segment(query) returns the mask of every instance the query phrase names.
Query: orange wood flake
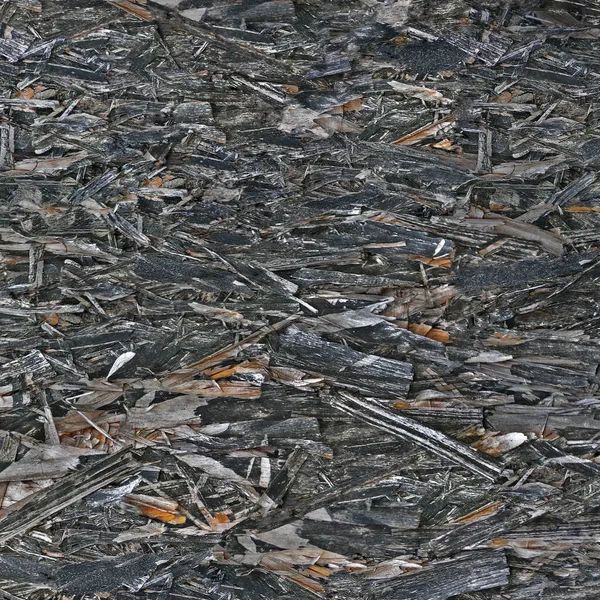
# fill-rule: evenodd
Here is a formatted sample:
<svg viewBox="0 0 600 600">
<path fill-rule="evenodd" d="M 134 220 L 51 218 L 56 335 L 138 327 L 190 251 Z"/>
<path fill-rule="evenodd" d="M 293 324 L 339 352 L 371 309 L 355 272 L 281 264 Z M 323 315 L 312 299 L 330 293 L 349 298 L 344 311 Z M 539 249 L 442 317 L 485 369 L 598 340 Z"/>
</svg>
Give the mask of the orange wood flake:
<svg viewBox="0 0 600 600">
<path fill-rule="evenodd" d="M 493 545 L 503 547 L 508 546 L 509 543 L 508 540 L 499 538 L 495 538 L 491 540 Z"/>
<path fill-rule="evenodd" d="M 505 210 L 510 208 L 508 205 L 494 202 L 490 200 L 489 206 L 490 210 L 494 211 L 498 211 Z"/>
<path fill-rule="evenodd" d="M 409 323 L 406 327 L 411 332 L 424 337 L 438 341 L 445 344 L 450 343 L 450 337 L 449 333 L 443 330 L 436 329 L 428 325 L 424 324 Z"/>
<path fill-rule="evenodd" d="M 155 497 L 139 494 L 130 494 L 124 497 L 124 502 L 128 505 L 135 507 L 143 515 L 153 519 L 172 524 L 182 524 L 186 522 L 186 516 L 181 514 L 179 504 L 175 501 L 168 499 Z"/>
<path fill-rule="evenodd" d="M 479 520 L 489 516 L 497 512 L 503 504 L 503 503 L 499 501 L 487 505 L 472 512 L 460 518 L 452 522 L 454 523 L 459 524 L 471 523 Z"/>
<path fill-rule="evenodd" d="M 285 576 L 299 585 L 304 588 L 318 593 L 323 592 L 324 590 L 323 586 L 300 574 L 287 574 L 286 572 Z"/>
<path fill-rule="evenodd" d="M 161 188 L 163 185 L 163 180 L 160 176 L 156 176 L 144 182 L 145 187 L 154 188 Z"/>
<path fill-rule="evenodd" d="M 255 373 L 264 369 L 264 365 L 255 361 L 248 361 L 225 368 L 218 368 L 206 370 L 205 374 L 211 377 L 213 380 L 222 379 L 233 375 L 245 373 Z"/>
<path fill-rule="evenodd" d="M 146 21 L 152 20 L 152 14 L 147 10 L 143 8 L 137 2 L 126 0 L 107 0 L 112 4 L 123 10 L 140 18 Z M 139 3 L 146 3 L 142 0 L 139 0 Z"/>
<path fill-rule="evenodd" d="M 60 319 L 58 313 L 50 313 L 49 315 L 42 317 L 42 321 L 46 322 L 52 326 L 56 326 L 59 322 Z"/>
<path fill-rule="evenodd" d="M 432 328 L 428 333 L 426 337 L 433 340 L 438 341 L 444 344 L 447 344 L 451 342 L 450 336 L 448 332 L 443 330 Z"/>
<path fill-rule="evenodd" d="M 359 111 L 363 109 L 362 98 L 358 98 L 360 99 L 355 99 L 348 102 L 342 105 L 343 112 L 350 112 Z"/>
<path fill-rule="evenodd" d="M 435 135 L 441 131 L 453 126 L 456 120 L 450 115 L 428 125 L 423 127 L 392 142 L 395 145 L 412 145 L 427 138 Z"/>
<path fill-rule="evenodd" d="M 29 99 L 33 99 L 34 97 L 34 89 L 30 87 L 25 88 L 25 90 L 19 91 L 18 90 L 17 95 L 20 98 Z"/>
<path fill-rule="evenodd" d="M 302 574 L 305 575 L 315 577 L 326 578 L 330 576 L 332 572 L 330 569 L 316 565 L 313 565 L 308 568 L 304 570 Z"/>
<path fill-rule="evenodd" d="M 172 524 L 184 524 L 186 521 L 186 517 L 183 515 L 178 515 L 164 511 L 152 507 L 142 506 L 144 505 L 138 507 L 141 513 L 149 518 Z"/>
<path fill-rule="evenodd" d="M 450 258 L 431 258 L 420 256 L 414 255 L 410 257 L 420 262 L 434 266 L 443 268 L 447 268 L 451 266 L 452 262 Z"/>
<path fill-rule="evenodd" d="M 207 521 L 213 531 L 222 531 L 230 527 L 230 520 L 227 514 L 223 513 L 215 513 L 215 516 L 207 516 Z"/>
<path fill-rule="evenodd" d="M 494 102 L 501 103 L 510 103 L 512 99 L 512 95 L 509 91 L 505 91 L 500 94 L 494 97 L 493 97 L 492 101 Z"/>
<path fill-rule="evenodd" d="M 440 149 L 447 151 L 451 151 L 449 152 L 455 151 L 462 154 L 462 148 L 459 146 L 452 143 L 449 139 L 445 138 L 439 142 L 430 144 L 431 148 Z"/>
<path fill-rule="evenodd" d="M 570 207 L 563 209 L 563 212 L 576 213 L 581 213 L 600 212 L 600 207 L 593 207 L 573 206 L 575 207 Z"/>
<path fill-rule="evenodd" d="M 398 409 L 401 409 L 410 408 L 412 404 L 406 401 L 399 401 L 394 403 L 394 407 Z"/>
</svg>

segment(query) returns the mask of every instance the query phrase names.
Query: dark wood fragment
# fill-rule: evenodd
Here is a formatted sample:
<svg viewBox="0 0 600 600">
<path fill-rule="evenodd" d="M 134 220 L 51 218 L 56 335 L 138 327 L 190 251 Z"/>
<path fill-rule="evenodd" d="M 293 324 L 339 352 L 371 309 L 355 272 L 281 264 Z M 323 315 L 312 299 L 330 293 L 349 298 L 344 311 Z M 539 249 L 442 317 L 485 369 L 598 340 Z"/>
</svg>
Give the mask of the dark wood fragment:
<svg viewBox="0 0 600 600">
<path fill-rule="evenodd" d="M 476 600 L 596 598 L 600 492 L 600 308 L 597 297 L 600 274 L 600 9 L 596 0 L 485 2 L 409 0 L 274 0 L 222 2 L 195 0 L 4 0 L 0 13 L 0 600 L 173 599 L 271 600 L 396 598 Z"/>
</svg>

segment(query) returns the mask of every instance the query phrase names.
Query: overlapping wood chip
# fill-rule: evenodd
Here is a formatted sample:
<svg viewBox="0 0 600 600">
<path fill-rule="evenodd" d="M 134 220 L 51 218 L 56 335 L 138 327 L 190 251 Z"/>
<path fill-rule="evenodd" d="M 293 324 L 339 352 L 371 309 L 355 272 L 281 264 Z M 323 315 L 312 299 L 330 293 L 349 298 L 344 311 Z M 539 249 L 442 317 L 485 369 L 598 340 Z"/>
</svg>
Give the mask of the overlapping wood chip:
<svg viewBox="0 0 600 600">
<path fill-rule="evenodd" d="M 600 470 L 600 6 L 596 0 L 469 1 L 465 0 L 6 0 L 0 3 L 0 600 L 146 599 L 265 600 L 589 600 L 599 598 Z"/>
</svg>

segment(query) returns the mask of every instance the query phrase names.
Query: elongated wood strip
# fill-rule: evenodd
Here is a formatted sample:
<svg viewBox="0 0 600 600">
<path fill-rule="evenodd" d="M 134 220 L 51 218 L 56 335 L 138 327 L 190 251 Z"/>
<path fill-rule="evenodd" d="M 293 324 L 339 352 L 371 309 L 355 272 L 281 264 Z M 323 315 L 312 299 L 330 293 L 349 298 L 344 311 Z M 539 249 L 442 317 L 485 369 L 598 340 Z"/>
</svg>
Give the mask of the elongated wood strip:
<svg viewBox="0 0 600 600">
<path fill-rule="evenodd" d="M 13 505 L 4 511 L 0 511 L 0 544 L 4 544 L 9 540 L 29 530 L 75 502 L 119 479 L 126 477 L 137 470 L 139 466 L 129 450 L 124 449 L 93 464 L 89 467 L 65 477 L 55 484 L 29 496 L 22 501 Z"/>
<path fill-rule="evenodd" d="M 392 412 L 388 409 L 365 400 L 357 398 L 346 392 L 339 392 L 332 404 L 342 411 L 396 436 L 416 443 L 426 449 L 482 477 L 494 481 L 501 475 L 504 469 L 500 463 L 447 436 L 440 432 L 425 426 L 411 419 Z"/>
</svg>

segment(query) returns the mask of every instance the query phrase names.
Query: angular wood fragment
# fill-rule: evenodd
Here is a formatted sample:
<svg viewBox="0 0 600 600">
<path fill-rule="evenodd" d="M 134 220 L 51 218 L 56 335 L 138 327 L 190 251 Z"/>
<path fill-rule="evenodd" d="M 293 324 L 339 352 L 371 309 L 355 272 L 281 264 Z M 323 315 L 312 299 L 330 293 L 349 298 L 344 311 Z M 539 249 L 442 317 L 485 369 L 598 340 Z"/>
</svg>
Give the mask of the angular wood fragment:
<svg viewBox="0 0 600 600">
<path fill-rule="evenodd" d="M 372 402 L 354 397 L 345 392 L 339 392 L 333 401 L 333 405 L 343 411 L 394 435 L 409 440 L 450 461 L 471 471 L 475 474 L 493 481 L 501 475 L 503 468 L 501 464 L 490 459 L 454 440 L 409 418 L 396 414 L 389 409 Z"/>
<path fill-rule="evenodd" d="M 298 368 L 322 374 L 335 384 L 369 393 L 397 398 L 405 396 L 412 376 L 412 369 L 408 364 L 358 352 L 337 344 L 326 342 L 314 334 L 307 334 L 295 328 L 291 328 L 279 337 L 278 346 L 277 363 L 284 365 L 293 365 Z"/>
<path fill-rule="evenodd" d="M 4 0 L 0 10 L 0 600 L 226 598 L 230 600 L 398 599 L 515 600 L 589 600 L 596 595 L 600 457 L 600 220 L 600 8 L 596 0 L 489 2 L 405 0 L 279 0 L 206 2 L 197 0 Z"/>
<path fill-rule="evenodd" d="M 123 450 L 93 464 L 85 469 L 63 478 L 58 484 L 29 496 L 20 503 L 14 504 L 8 509 L 0 511 L 0 543 L 4 543 L 12 538 L 25 532 L 82 498 L 138 470 L 139 466 L 128 450 Z"/>
<path fill-rule="evenodd" d="M 433 563 L 427 568 L 387 581 L 372 584 L 373 591 L 371 597 L 390 598 L 405 598 L 409 600 L 419 600 L 425 594 L 433 600 L 443 600 L 455 595 L 507 585 L 509 572 L 506 558 L 502 552 L 479 551 L 467 553 L 450 560 Z"/>
</svg>

